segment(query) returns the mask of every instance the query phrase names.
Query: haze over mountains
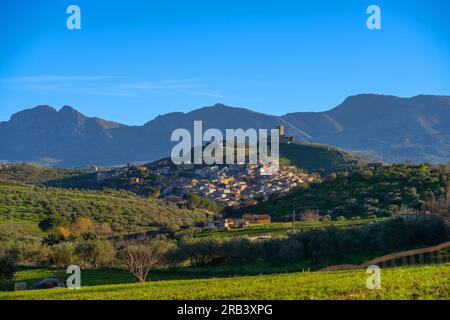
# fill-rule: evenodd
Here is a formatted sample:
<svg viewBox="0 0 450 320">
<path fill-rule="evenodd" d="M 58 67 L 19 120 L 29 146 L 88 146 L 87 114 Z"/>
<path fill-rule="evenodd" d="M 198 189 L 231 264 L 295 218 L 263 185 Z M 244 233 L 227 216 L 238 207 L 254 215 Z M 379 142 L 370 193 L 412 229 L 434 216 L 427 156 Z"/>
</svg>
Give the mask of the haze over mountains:
<svg viewBox="0 0 450 320">
<path fill-rule="evenodd" d="M 132 162 L 144 162 L 156 160 L 168 156 L 174 144 L 170 139 L 172 131 L 178 128 L 192 129 L 194 120 L 202 120 L 204 129 L 213 128 L 224 129 L 243 128 L 270 129 L 280 124 L 284 124 L 288 135 L 294 136 L 297 141 L 312 141 L 337 146 L 350 151 L 363 152 L 389 162 L 402 162 L 406 161 L 419 162 L 445 163 L 450 160 L 450 96 L 418 96 L 411 98 L 365 94 L 349 97 L 341 104 L 332 110 L 317 113 L 301 112 L 278 116 L 264 114 L 240 108 L 230 107 L 220 104 L 195 110 L 188 113 L 171 113 L 160 116 L 142 126 L 129 126 L 97 118 L 88 118 L 67 105 L 58 111 L 50 106 L 41 106 L 15 113 L 9 121 L 0 123 L 0 161 L 14 161 L 33 162 L 55 166 L 68 167 L 88 165 L 117 165 Z"/>
</svg>

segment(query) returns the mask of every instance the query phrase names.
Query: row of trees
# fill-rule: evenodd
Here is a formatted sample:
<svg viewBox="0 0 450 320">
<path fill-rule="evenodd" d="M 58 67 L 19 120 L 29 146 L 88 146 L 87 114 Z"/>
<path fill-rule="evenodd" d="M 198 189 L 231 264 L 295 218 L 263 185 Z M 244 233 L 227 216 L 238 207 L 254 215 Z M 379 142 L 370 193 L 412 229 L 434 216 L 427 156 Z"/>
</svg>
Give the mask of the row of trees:
<svg viewBox="0 0 450 320">
<path fill-rule="evenodd" d="M 225 239 L 220 240 L 215 238 L 182 240 L 179 244 L 163 242 L 141 240 L 131 245 L 125 245 L 122 259 L 139 282 L 144 282 L 150 270 L 158 266 L 172 267 L 185 265 L 198 266 L 209 266 L 233 263 L 238 264 L 262 261 L 273 263 L 298 263 L 302 261 L 309 261 L 315 267 L 327 266 L 332 264 L 349 262 L 348 259 L 353 259 L 357 256 L 362 256 L 367 259 L 388 253 L 419 247 L 429 246 L 450 240 L 450 221 L 448 213 L 442 215 L 418 216 L 413 219 L 407 220 L 400 218 L 391 219 L 382 223 L 376 223 L 360 227 L 320 229 L 294 234 L 288 237 L 263 241 L 252 241 L 247 238 Z"/>
<path fill-rule="evenodd" d="M 134 239 L 134 240 L 113 242 L 106 240 L 86 240 L 80 239 L 74 242 L 65 241 L 54 245 L 49 245 L 41 242 L 33 241 L 18 243 L 2 243 L 0 249 L 0 282 L 11 280 L 18 265 L 41 267 L 50 267 L 65 268 L 70 265 L 78 265 L 84 269 L 99 269 L 115 267 L 126 267 L 134 276 L 137 282 L 145 282 L 150 272 L 153 268 L 171 265 L 168 252 L 172 252 L 176 246 L 173 242 L 163 241 L 145 238 Z"/>
<path fill-rule="evenodd" d="M 0 280 L 10 279 L 15 264 L 39 266 L 52 266 L 64 268 L 72 264 L 80 265 L 84 268 L 126 267 L 134 276 L 138 282 L 145 282 L 152 269 L 159 267 L 206 266 L 225 264 L 237 264 L 261 261 L 272 263 L 297 263 L 308 260 L 314 268 L 346 262 L 358 256 L 368 259 L 388 253 L 432 245 L 450 240 L 450 220 L 448 214 L 421 216 L 408 219 L 400 218 L 390 219 L 384 222 L 355 227 L 319 229 L 292 234 L 288 237 L 259 241 L 252 241 L 247 238 L 221 239 L 214 238 L 182 240 L 178 242 L 144 238 L 111 242 L 106 240 L 80 238 L 75 241 L 66 241 L 51 245 L 39 242 L 14 243 L 10 245 L 2 244 L 0 252 Z"/>
<path fill-rule="evenodd" d="M 290 263 L 302 260 L 309 261 L 314 265 L 321 266 L 349 262 L 345 260 L 360 256 L 368 259 L 384 254 L 419 247 L 429 246 L 450 240 L 450 222 L 441 216 L 418 216 L 413 219 L 407 220 L 400 218 L 391 219 L 384 222 L 355 227 L 318 229 L 293 234 L 285 238 L 262 241 L 251 241 L 247 238 L 222 240 L 212 238 L 200 240 L 189 240 L 180 243 L 175 252 L 171 252 L 172 261 L 177 261 L 181 263 L 187 259 L 193 265 L 197 266 L 212 265 L 224 263 L 243 263 L 255 261 L 264 261 L 274 263 Z"/>
<path fill-rule="evenodd" d="M 4 247 L 4 254 L 8 253 L 9 255 L 14 257 L 17 264 L 29 266 L 48 267 L 53 267 L 64 268 L 72 264 L 80 265 L 85 268 L 104 268 L 113 266 L 116 255 L 116 250 L 114 246 L 110 241 L 104 240 L 85 240 L 81 239 L 74 242 L 63 242 L 53 245 L 49 245 L 36 241 L 30 241 L 15 243 L 8 243 L 2 244 Z"/>
</svg>

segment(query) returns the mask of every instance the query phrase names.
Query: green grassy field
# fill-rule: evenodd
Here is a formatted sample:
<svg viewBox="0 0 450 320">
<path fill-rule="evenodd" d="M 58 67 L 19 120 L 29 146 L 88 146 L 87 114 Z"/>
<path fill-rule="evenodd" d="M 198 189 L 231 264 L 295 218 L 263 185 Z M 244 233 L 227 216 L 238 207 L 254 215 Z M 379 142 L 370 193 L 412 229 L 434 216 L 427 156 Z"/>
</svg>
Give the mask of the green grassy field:
<svg viewBox="0 0 450 320">
<path fill-rule="evenodd" d="M 227 238 L 245 236 L 253 237 L 262 236 L 281 236 L 289 233 L 293 230 L 291 222 L 274 222 L 266 225 L 251 225 L 245 229 L 236 229 L 220 232 L 202 232 L 196 235 L 196 237 L 208 237 Z M 340 227 L 347 227 L 363 225 L 371 223 L 384 221 L 384 219 L 359 219 L 357 220 L 329 221 L 296 222 L 294 225 L 294 232 L 305 231 L 319 228 Z"/>
<path fill-rule="evenodd" d="M 311 268 L 306 262 L 302 263 L 292 263 L 278 264 L 260 262 L 248 264 L 229 264 L 210 267 L 205 266 L 197 267 L 162 268 L 151 271 L 151 281 L 182 280 L 197 279 L 220 278 L 230 278 L 246 276 L 250 276 L 267 275 L 297 272 Z M 13 291 L 15 282 L 26 282 L 28 287 L 45 278 L 57 278 L 64 282 L 68 276 L 63 269 L 51 268 L 42 268 L 20 267 L 15 274 L 11 281 L 0 283 L 0 291 Z M 130 284 L 135 282 L 133 276 L 126 270 L 120 268 L 95 270 L 82 270 L 83 286 L 91 286 L 113 284 Z"/>
<path fill-rule="evenodd" d="M 0 291 L 12 291 L 14 287 L 14 283 L 21 282 L 26 282 L 29 288 L 30 287 L 37 282 L 45 278 L 52 278 L 65 279 L 69 276 L 65 272 L 65 270 L 48 268 L 22 268 L 16 272 L 13 281 L 5 283 L 0 283 Z M 133 283 L 134 279 L 132 275 L 124 270 L 116 269 L 111 269 L 107 270 L 82 270 L 83 280 L 83 286 L 90 286 L 109 285 L 118 284 Z"/>
<path fill-rule="evenodd" d="M 346 299 L 356 300 L 361 299 L 450 299 L 450 264 L 440 265 L 383 269 L 381 281 L 382 289 L 378 290 L 370 290 L 366 288 L 367 275 L 364 270 L 327 273 L 297 273 L 244 277 L 183 280 L 156 281 L 143 284 L 117 284 L 97 286 L 86 286 L 79 290 L 58 289 L 39 291 L 17 292 L 0 292 L 0 300 L 11 299 L 63 300 L 72 299 L 86 300 L 103 299 L 169 300 L 186 299 L 191 300 L 198 299 L 202 300 L 229 299 L 243 300 L 256 299 L 289 299 L 300 300 L 333 299 L 341 300 Z M 88 276 L 82 277 L 82 283 L 91 281 Z M 120 273 L 118 277 L 123 278 L 124 274 Z M 110 278 L 115 278 L 110 275 L 104 275 Z"/>
</svg>

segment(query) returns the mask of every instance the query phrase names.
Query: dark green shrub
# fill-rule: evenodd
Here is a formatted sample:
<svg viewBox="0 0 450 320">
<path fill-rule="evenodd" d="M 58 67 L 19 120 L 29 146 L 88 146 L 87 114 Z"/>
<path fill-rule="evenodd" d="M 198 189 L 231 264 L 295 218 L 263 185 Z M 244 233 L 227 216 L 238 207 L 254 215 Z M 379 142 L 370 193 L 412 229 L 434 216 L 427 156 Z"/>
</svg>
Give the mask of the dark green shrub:
<svg viewBox="0 0 450 320">
<path fill-rule="evenodd" d="M 60 226 L 67 224 L 67 219 L 58 214 L 54 214 L 47 218 L 40 221 L 38 225 L 40 229 L 44 231 L 48 231 L 57 227 Z"/>
<path fill-rule="evenodd" d="M 29 241 L 25 242 L 21 242 L 16 245 L 17 255 L 18 261 L 21 265 L 32 266 L 37 266 L 41 267 L 50 265 L 50 256 L 51 250 L 48 246 L 36 241 Z"/>
<path fill-rule="evenodd" d="M 16 268 L 17 261 L 17 257 L 15 252 L 11 250 L 3 249 L 5 248 L 0 248 L 0 282 L 4 282 L 9 281 L 13 278 Z"/>
<path fill-rule="evenodd" d="M 62 242 L 51 247 L 50 260 L 52 264 L 59 268 L 67 268 L 69 265 L 76 264 L 76 261 L 74 244 L 70 242 Z"/>
<path fill-rule="evenodd" d="M 220 241 L 214 238 L 207 238 L 209 239 L 195 240 L 190 240 L 182 241 L 179 245 L 179 249 L 190 261 L 191 265 L 196 266 L 202 266 L 214 264 L 217 264 L 226 260 L 227 260 L 225 256 L 223 251 L 221 250 Z"/>
<path fill-rule="evenodd" d="M 43 244 L 45 245 L 52 246 L 60 244 L 66 241 L 66 239 L 63 235 L 58 233 L 53 232 L 46 235 L 43 240 Z"/>
<path fill-rule="evenodd" d="M 112 244 L 108 241 L 104 240 L 83 240 L 76 243 L 75 248 L 75 253 L 79 261 L 83 266 L 88 267 L 98 268 L 109 267 L 111 266 L 115 257 L 116 253 L 115 249 Z"/>
</svg>

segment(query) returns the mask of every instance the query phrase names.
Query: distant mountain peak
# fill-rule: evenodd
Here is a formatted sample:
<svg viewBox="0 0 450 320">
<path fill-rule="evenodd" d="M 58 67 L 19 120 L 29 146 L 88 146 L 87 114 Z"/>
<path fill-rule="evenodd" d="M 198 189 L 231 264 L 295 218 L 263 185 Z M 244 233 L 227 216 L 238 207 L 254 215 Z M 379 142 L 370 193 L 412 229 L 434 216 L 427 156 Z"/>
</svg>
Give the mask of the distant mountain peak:
<svg viewBox="0 0 450 320">
<path fill-rule="evenodd" d="M 244 107 L 240 107 L 230 106 L 220 103 L 216 103 L 216 104 L 191 111 L 189 114 L 193 114 L 202 113 L 206 111 L 211 112 L 229 113 L 235 113 L 256 114 L 268 116 L 272 116 L 270 115 L 264 114 Z M 220 115 L 219 113 L 218 116 Z"/>
<path fill-rule="evenodd" d="M 10 121 L 11 123 L 17 122 L 28 121 L 28 119 L 33 119 L 37 117 L 44 117 L 48 115 L 52 115 L 57 114 L 57 110 L 54 108 L 48 105 L 38 105 L 38 106 L 20 111 L 16 113 L 11 116 Z"/>
<path fill-rule="evenodd" d="M 25 161 L 47 158 L 58 159 L 61 166 L 76 166 L 89 164 L 112 165 L 135 162 L 148 162 L 169 156 L 173 144 L 170 140 L 171 134 L 175 129 L 182 128 L 192 129 L 194 120 L 203 121 L 203 129 L 216 128 L 223 131 L 228 128 L 257 129 L 271 129 L 281 124 L 285 125 L 286 135 L 294 136 L 296 141 L 311 141 L 332 145 L 377 157 L 381 157 L 386 161 L 395 162 L 410 161 L 419 162 L 446 163 L 450 158 L 450 96 L 423 95 L 407 98 L 375 94 L 361 94 L 348 97 L 336 108 L 323 112 L 300 112 L 279 116 L 266 114 L 240 107 L 233 107 L 220 103 L 186 112 L 175 112 L 159 116 L 142 126 L 128 126 L 98 118 L 85 116 L 70 106 L 64 106 L 58 111 L 49 105 L 42 105 L 16 113 L 12 116 L 10 121 L 0 123 L 0 160 Z"/>
<path fill-rule="evenodd" d="M 36 111 L 46 111 L 53 112 L 57 110 L 51 106 L 47 105 L 39 105 L 35 107 L 30 109 L 24 110 L 25 111 L 35 110 Z"/>
<path fill-rule="evenodd" d="M 38 106 L 20 111 L 16 113 L 16 115 L 18 114 L 37 113 L 56 113 L 57 111 L 54 107 L 47 105 L 38 105 Z"/>
<path fill-rule="evenodd" d="M 393 99 L 397 100 L 406 99 L 399 97 L 390 95 L 386 95 L 369 93 L 365 93 L 363 94 L 359 94 L 350 96 L 346 98 L 342 104 L 344 104 L 350 102 L 355 102 L 371 100 L 384 100 Z"/>
<path fill-rule="evenodd" d="M 59 111 L 59 113 L 76 113 L 80 114 L 81 113 L 72 107 L 67 105 L 63 106 Z"/>
<path fill-rule="evenodd" d="M 238 110 L 242 108 L 228 106 L 224 104 L 220 103 L 216 103 L 216 104 L 210 106 L 206 106 L 202 108 L 191 111 L 191 113 L 203 110 Z"/>
<path fill-rule="evenodd" d="M 78 111 L 72 107 L 70 106 L 64 106 L 59 110 L 58 114 L 59 118 L 63 119 L 66 121 L 73 121 L 82 122 L 87 120 L 88 118 Z"/>
<path fill-rule="evenodd" d="M 213 105 L 213 107 L 220 108 L 220 107 L 224 107 L 228 108 L 230 107 L 222 103 L 217 103 Z"/>
</svg>

